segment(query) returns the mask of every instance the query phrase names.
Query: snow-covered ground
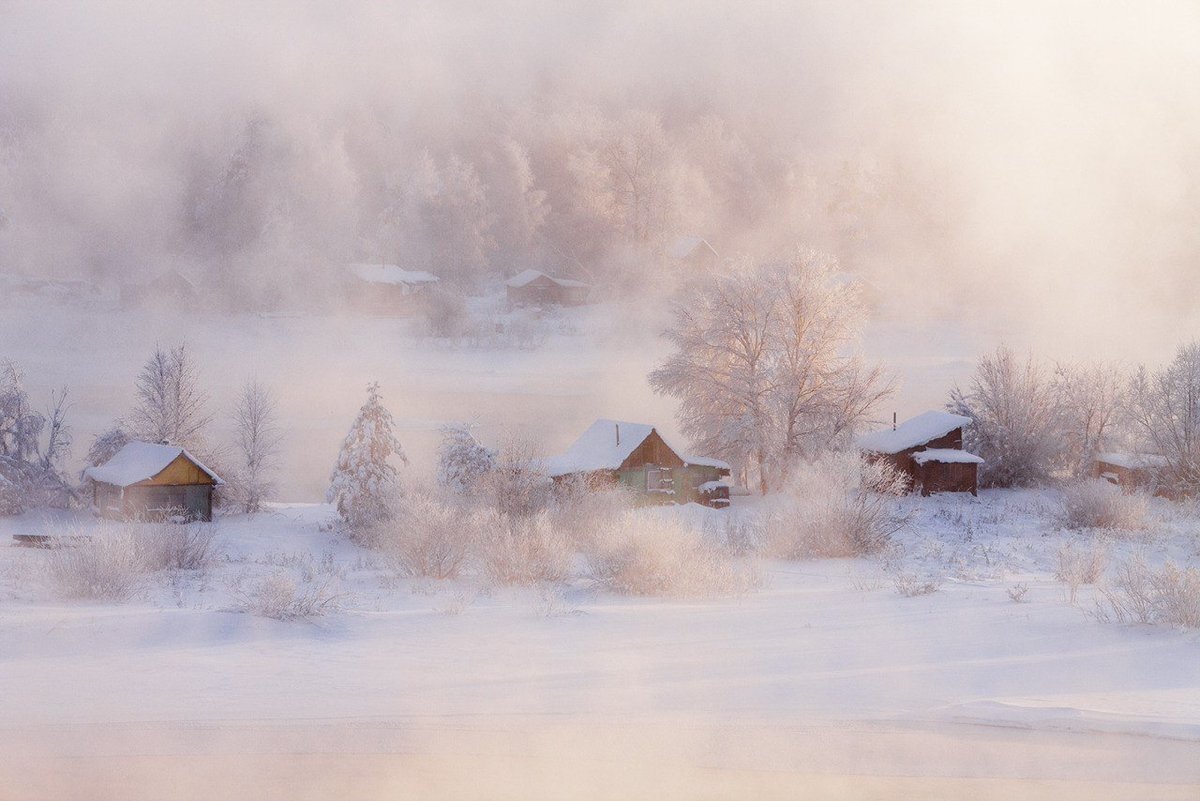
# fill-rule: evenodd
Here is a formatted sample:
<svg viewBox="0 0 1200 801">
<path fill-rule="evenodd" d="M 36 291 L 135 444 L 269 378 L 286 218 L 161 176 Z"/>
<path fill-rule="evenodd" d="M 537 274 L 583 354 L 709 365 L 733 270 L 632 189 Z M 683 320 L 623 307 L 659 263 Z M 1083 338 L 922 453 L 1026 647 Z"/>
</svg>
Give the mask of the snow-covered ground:
<svg viewBox="0 0 1200 801">
<path fill-rule="evenodd" d="M 263 798 L 397 797 L 510 798 L 788 798 L 803 792 L 847 798 L 1200 798 L 1200 632 L 1098 622 L 1090 613 L 1097 593 L 1085 586 L 1073 606 L 1054 574 L 1059 547 L 1097 537 L 1063 532 L 1054 521 L 1058 500 L 1052 491 L 990 492 L 910 500 L 914 518 L 885 558 L 765 563 L 761 588 L 738 598 L 634 599 L 612 596 L 579 579 L 562 586 L 519 589 L 398 578 L 372 553 L 329 531 L 330 509 L 319 505 L 284 505 L 254 517 L 226 517 L 215 523 L 223 557 L 203 574 L 149 580 L 135 599 L 116 605 L 55 600 L 40 577 L 46 551 L 15 547 L 9 534 L 58 527 L 64 521 L 32 515 L 0 522 L 0 798 L 180 798 L 255 794 Z M 314 620 L 283 622 L 234 611 L 238 583 L 272 572 L 330 578 L 341 594 L 338 610 Z M 1134 553 L 1193 567 L 1200 563 L 1200 517 L 1162 502 L 1147 532 L 1107 542 L 1112 564 Z M 726 513 L 692 507 L 646 514 L 754 515 L 755 499 L 742 499 Z M 896 589 L 899 582 L 930 582 L 937 591 L 908 598 Z M 1027 588 L 1019 603 L 1009 596 L 1017 584 Z"/>
</svg>

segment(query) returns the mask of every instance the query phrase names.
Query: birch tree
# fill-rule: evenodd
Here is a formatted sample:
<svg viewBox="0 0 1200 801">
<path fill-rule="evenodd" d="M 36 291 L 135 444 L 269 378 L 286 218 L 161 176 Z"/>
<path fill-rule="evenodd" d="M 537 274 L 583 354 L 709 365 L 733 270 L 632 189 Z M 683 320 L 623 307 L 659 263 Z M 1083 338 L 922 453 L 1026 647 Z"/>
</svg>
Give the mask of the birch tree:
<svg viewBox="0 0 1200 801">
<path fill-rule="evenodd" d="M 277 466 L 281 438 L 275 400 L 271 392 L 253 379 L 243 387 L 234 408 L 236 448 L 238 459 L 235 497 L 244 514 L 259 512 L 274 489 L 272 479 Z"/>
<path fill-rule="evenodd" d="M 134 438 L 152 442 L 167 442 L 196 451 L 204 451 L 205 431 L 213 418 L 208 410 L 208 396 L 201 386 L 197 368 L 185 344 L 168 350 L 158 347 L 143 367 L 137 381 L 137 403 L 129 416 L 128 422 Z"/>
<path fill-rule="evenodd" d="M 1159 371 L 1151 371 L 1144 367 L 1139 368 L 1130 386 L 1127 408 L 1142 449 L 1165 456 L 1169 474 L 1165 477 L 1178 491 L 1192 493 L 1200 489 L 1200 341 L 1194 341 L 1179 348 L 1172 362 Z"/>
</svg>

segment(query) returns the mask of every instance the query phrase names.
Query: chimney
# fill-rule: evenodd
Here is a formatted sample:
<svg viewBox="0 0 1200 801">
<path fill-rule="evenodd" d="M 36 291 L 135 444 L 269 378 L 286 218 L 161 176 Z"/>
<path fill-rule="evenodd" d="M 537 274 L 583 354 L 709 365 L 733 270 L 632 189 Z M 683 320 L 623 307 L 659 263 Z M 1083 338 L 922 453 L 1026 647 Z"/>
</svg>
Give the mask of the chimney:
<svg viewBox="0 0 1200 801">
<path fill-rule="evenodd" d="M 895 431 L 897 427 L 897 414 L 894 410 L 893 415 L 893 431 Z"/>
<path fill-rule="evenodd" d="M 619 447 L 620 445 L 620 435 L 619 423 L 614 424 L 616 436 L 616 446 Z"/>
</svg>

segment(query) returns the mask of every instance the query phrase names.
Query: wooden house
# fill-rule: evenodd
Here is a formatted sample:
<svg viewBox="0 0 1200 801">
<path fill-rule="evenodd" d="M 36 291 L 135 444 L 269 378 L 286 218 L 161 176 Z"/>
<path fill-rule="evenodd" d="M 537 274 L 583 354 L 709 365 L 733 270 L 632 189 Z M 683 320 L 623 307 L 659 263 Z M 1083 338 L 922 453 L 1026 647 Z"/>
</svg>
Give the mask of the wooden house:
<svg viewBox="0 0 1200 801">
<path fill-rule="evenodd" d="M 980 457 L 963 450 L 963 428 L 971 423 L 970 418 L 939 411 L 928 411 L 887 430 L 869 433 L 858 438 L 857 445 L 872 459 L 885 460 L 909 478 L 913 490 L 925 495 L 942 492 L 969 492 L 976 496 L 978 487 L 978 466 L 984 462 Z"/>
<path fill-rule="evenodd" d="M 551 276 L 535 270 L 528 269 L 505 281 L 507 301 L 513 305 L 533 305 L 546 306 L 551 305 L 568 306 L 583 305 L 588 302 L 591 286 L 583 282 Z"/>
<path fill-rule="evenodd" d="M 180 446 L 133 441 L 126 444 L 103 465 L 86 468 L 84 475 L 93 482 L 93 505 L 102 516 L 119 519 L 168 519 L 178 516 L 193 520 L 212 521 L 212 490 L 224 482 L 212 471 Z"/>
<path fill-rule="evenodd" d="M 1163 474 L 1168 465 L 1167 460 L 1159 454 L 1125 453 L 1097 453 L 1092 465 L 1092 476 L 1115 484 L 1128 491 L 1143 491 L 1158 493 L 1163 490 Z"/>
<path fill-rule="evenodd" d="M 669 260 L 683 268 L 693 270 L 711 270 L 716 268 L 721 262 L 720 256 L 710 243 L 698 236 L 680 236 L 665 248 L 664 254 Z"/>
<path fill-rule="evenodd" d="M 424 271 L 408 270 L 392 264 L 355 263 L 346 266 L 344 274 L 344 290 L 348 304 L 353 308 L 366 314 L 389 315 L 407 314 L 412 311 L 414 298 L 429 290 L 439 282 L 438 277 Z"/>
<path fill-rule="evenodd" d="M 594 487 L 622 487 L 638 494 L 650 503 L 682 503 L 695 502 L 720 508 L 729 505 L 729 464 L 719 460 L 688 455 L 672 446 L 650 425 L 603 419 L 594 422 L 563 454 L 545 460 L 546 471 L 555 482 L 575 477 Z"/>
</svg>

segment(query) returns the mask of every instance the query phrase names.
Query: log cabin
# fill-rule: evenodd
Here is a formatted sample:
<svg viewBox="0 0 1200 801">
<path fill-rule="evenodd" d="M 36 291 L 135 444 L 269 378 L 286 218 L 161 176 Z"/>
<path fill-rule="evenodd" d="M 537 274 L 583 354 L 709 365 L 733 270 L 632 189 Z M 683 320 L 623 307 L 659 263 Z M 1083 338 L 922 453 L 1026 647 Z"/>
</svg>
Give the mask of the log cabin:
<svg viewBox="0 0 1200 801">
<path fill-rule="evenodd" d="M 583 282 L 551 276 L 535 270 L 528 269 L 505 281 L 507 301 L 513 305 L 548 306 L 552 305 L 567 306 L 585 305 L 588 301 L 591 286 Z"/>
<path fill-rule="evenodd" d="M 728 507 L 730 465 L 720 460 L 689 455 L 671 446 L 652 425 L 602 419 L 596 421 L 562 454 L 545 460 L 545 471 L 556 483 L 576 477 L 594 488 L 619 487 L 632 491 L 648 503 L 699 503 L 717 508 Z"/>
<path fill-rule="evenodd" d="M 403 315 L 413 312 L 415 298 L 428 291 L 439 283 L 438 277 L 425 271 L 408 270 L 392 264 L 353 263 L 346 266 L 344 277 L 344 290 L 348 304 L 356 310 L 365 314 L 388 316 Z"/>
<path fill-rule="evenodd" d="M 133 441 L 126 444 L 103 465 L 87 468 L 83 475 L 93 482 L 93 505 L 102 517 L 130 520 L 168 519 L 179 517 L 190 520 L 212 521 L 212 496 L 214 488 L 224 483 L 215 473 L 180 446 Z"/>
<path fill-rule="evenodd" d="M 944 492 L 968 492 L 977 496 L 978 484 L 978 467 L 985 460 L 963 449 L 963 428 L 971 423 L 970 418 L 939 411 L 927 411 L 888 430 L 873 432 L 860 436 L 856 443 L 869 459 L 886 461 L 909 478 L 911 489 L 925 495 Z"/>
</svg>

